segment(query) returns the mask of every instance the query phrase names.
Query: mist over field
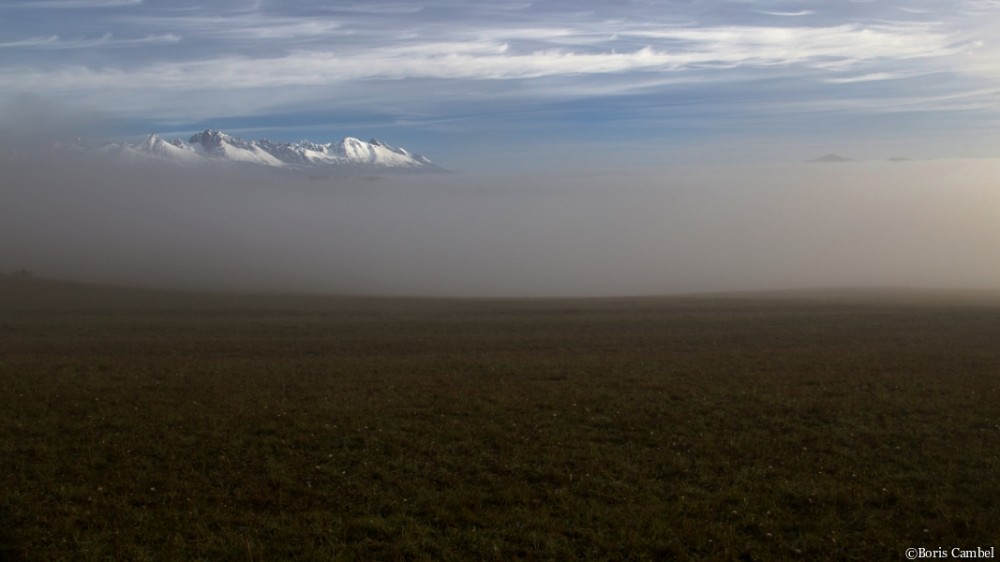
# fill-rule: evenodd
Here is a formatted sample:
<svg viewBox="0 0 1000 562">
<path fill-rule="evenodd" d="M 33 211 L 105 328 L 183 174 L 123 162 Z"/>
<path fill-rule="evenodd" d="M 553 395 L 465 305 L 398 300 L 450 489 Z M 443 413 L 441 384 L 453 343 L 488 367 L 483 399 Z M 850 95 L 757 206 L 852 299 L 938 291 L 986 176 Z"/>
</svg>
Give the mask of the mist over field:
<svg viewBox="0 0 1000 562">
<path fill-rule="evenodd" d="M 644 169 L 508 174 L 459 174 L 313 179 L 285 174 L 163 168 L 109 168 L 83 162 L 56 166 L 8 156 L 0 174 L 0 270 L 26 269 L 41 276 L 105 283 L 191 289 L 436 296 L 595 296 L 815 287 L 882 286 L 1000 288 L 1000 263 L 995 258 L 1000 229 L 999 161 L 983 160 L 686 166 Z"/>
</svg>

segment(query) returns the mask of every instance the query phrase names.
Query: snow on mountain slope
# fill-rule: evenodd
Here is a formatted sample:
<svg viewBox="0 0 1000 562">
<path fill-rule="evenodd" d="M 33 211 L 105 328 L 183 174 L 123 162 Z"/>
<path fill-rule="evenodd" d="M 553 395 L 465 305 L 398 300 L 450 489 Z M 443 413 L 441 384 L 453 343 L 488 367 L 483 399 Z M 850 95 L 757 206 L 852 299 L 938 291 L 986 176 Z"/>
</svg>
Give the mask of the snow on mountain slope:
<svg viewBox="0 0 1000 562">
<path fill-rule="evenodd" d="M 272 166 L 286 166 L 285 162 L 271 154 L 254 142 L 248 142 L 217 131 L 208 130 L 194 135 L 188 141 L 198 153 L 208 158 L 218 158 L 229 161 L 251 163 Z"/>
<path fill-rule="evenodd" d="M 178 141 L 169 142 L 155 134 L 151 134 L 136 144 L 117 143 L 104 145 L 92 150 L 96 153 L 116 162 L 125 163 L 139 163 L 148 161 L 152 159 L 165 160 L 181 163 L 197 163 L 203 160 L 192 148 Z"/>
<path fill-rule="evenodd" d="M 267 140 L 247 141 L 216 130 L 206 130 L 191 136 L 186 142 L 177 139 L 167 140 L 153 133 L 138 143 L 112 143 L 93 150 L 118 162 L 141 162 L 146 161 L 175 163 L 184 165 L 210 162 L 246 164 L 286 168 L 311 168 L 321 166 L 351 167 L 376 170 L 442 171 L 444 170 L 425 157 L 412 154 L 401 148 L 395 148 L 375 139 L 367 142 L 351 137 L 335 142 L 320 144 L 305 140 L 294 143 L 278 143 Z"/>
</svg>

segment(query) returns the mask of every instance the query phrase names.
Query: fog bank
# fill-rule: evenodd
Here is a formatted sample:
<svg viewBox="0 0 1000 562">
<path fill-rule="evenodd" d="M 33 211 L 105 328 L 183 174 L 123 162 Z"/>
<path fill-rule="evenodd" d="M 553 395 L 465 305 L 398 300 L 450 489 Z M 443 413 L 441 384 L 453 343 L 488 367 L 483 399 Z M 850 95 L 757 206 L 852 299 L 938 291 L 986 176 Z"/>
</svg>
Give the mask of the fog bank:
<svg viewBox="0 0 1000 562">
<path fill-rule="evenodd" d="M 111 169 L 94 164 L 46 165 L 8 158 L 0 174 L 0 272 L 24 268 L 42 276 L 105 283 L 191 289 L 436 296 L 608 296 L 710 291 L 859 286 L 1000 288 L 1000 260 L 996 259 L 1000 230 L 1000 160 L 964 160 L 785 165 L 673 167 L 655 170 L 581 173 L 555 171 L 541 174 L 395 176 L 314 180 L 294 175 L 216 170 L 184 171 L 172 168 Z"/>
</svg>

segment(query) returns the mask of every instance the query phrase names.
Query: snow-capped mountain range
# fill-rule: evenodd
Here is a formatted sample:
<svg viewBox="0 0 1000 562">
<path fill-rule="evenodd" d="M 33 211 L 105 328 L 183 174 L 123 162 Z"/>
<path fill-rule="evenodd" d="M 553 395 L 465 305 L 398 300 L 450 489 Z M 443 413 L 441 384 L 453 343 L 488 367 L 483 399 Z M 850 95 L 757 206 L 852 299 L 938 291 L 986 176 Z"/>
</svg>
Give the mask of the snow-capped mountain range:
<svg viewBox="0 0 1000 562">
<path fill-rule="evenodd" d="M 170 163 L 182 165 L 193 165 L 211 163 L 251 164 L 278 168 L 305 169 L 331 167 L 378 171 L 445 171 L 423 155 L 413 154 L 402 148 L 396 148 L 375 139 L 366 142 L 352 137 L 347 137 L 340 141 L 321 144 L 305 140 L 293 143 L 274 142 L 264 139 L 249 141 L 214 130 L 206 130 L 192 136 L 186 141 L 178 139 L 166 139 L 153 133 L 136 143 L 109 143 L 88 151 L 121 163 Z"/>
</svg>

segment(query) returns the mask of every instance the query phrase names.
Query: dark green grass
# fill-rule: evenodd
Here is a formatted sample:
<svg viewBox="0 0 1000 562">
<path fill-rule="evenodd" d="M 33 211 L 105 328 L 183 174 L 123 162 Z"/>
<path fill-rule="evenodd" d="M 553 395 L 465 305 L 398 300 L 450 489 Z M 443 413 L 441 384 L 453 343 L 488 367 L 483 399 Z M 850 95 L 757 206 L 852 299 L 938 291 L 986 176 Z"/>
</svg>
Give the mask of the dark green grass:
<svg viewBox="0 0 1000 562">
<path fill-rule="evenodd" d="M 100 288 L 31 280 L 2 279 L 0 288 L 0 560 L 775 560 L 899 560 L 907 547 L 1000 547 L 1000 302 L 983 295 L 857 292 L 597 300 L 438 300 L 215 296 Z"/>
</svg>

